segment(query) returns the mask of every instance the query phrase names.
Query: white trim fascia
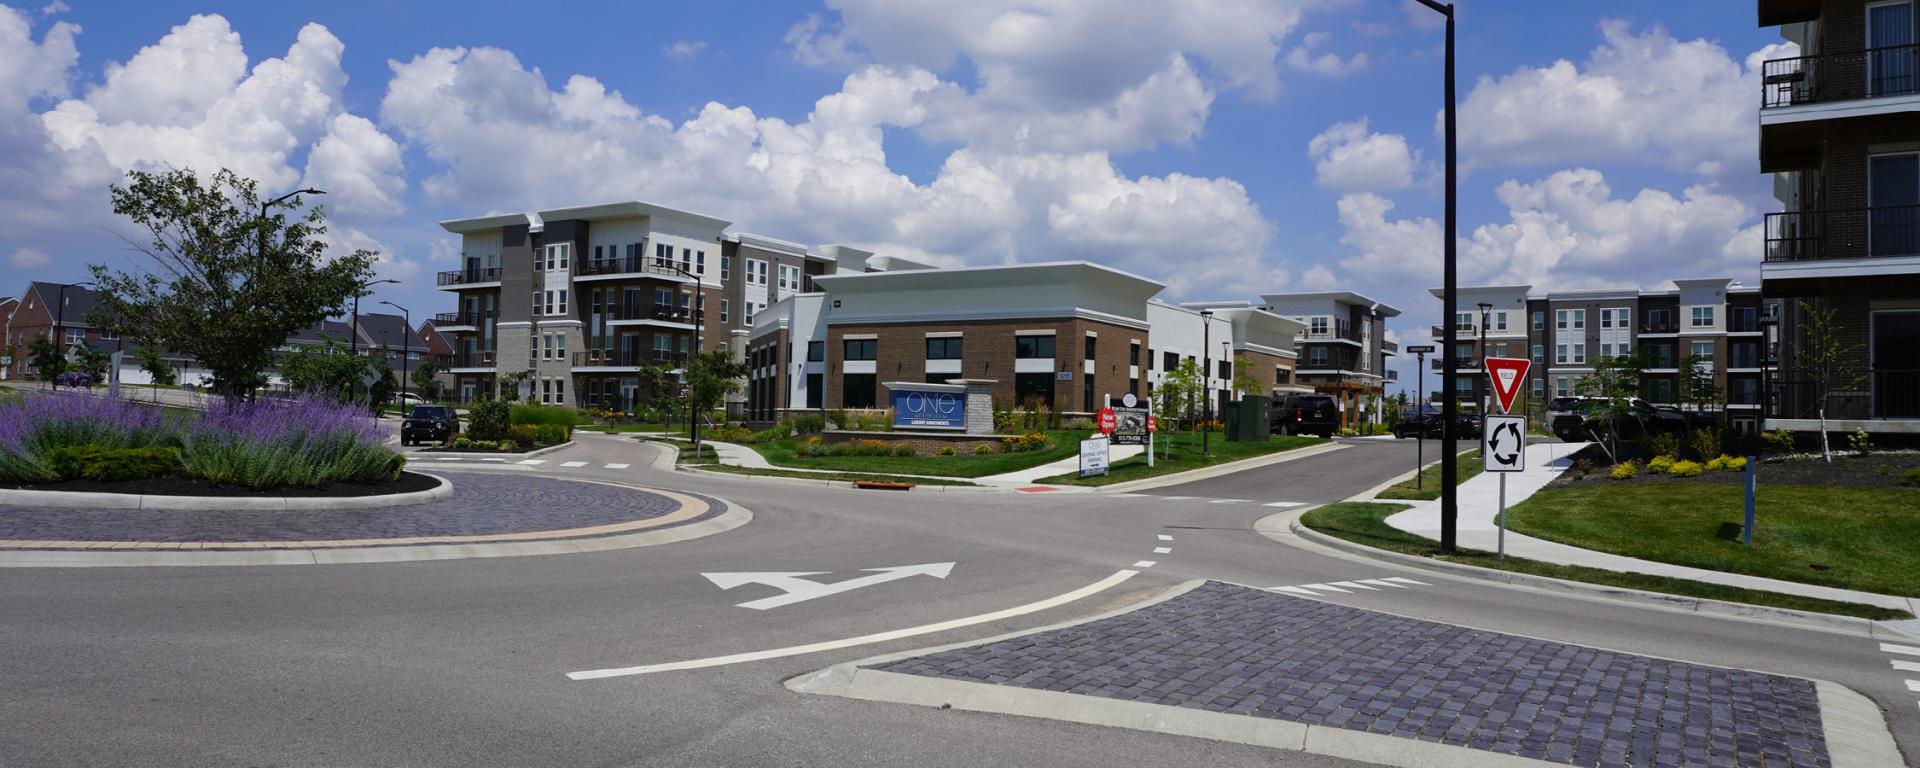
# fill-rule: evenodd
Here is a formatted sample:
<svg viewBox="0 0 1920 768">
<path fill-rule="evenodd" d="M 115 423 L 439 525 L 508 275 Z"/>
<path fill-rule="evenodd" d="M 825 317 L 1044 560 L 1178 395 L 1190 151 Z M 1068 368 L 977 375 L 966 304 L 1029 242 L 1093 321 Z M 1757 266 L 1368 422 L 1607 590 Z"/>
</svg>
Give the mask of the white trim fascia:
<svg viewBox="0 0 1920 768">
<path fill-rule="evenodd" d="M 1013 332 L 1016 337 L 1023 336 L 1031 336 L 1035 337 L 1042 336 L 1055 336 L 1057 331 L 1049 329 L 1017 329 Z"/>
<path fill-rule="evenodd" d="M 1920 111 L 1920 94 L 1905 94 L 1896 96 L 1884 96 L 1829 103 L 1818 103 L 1762 109 L 1759 116 L 1761 126 L 1780 125 L 1819 120 L 1833 120 Z"/>
<path fill-rule="evenodd" d="M 532 324 L 528 321 L 502 321 L 496 323 L 496 329 L 521 329 L 530 328 Z"/>
<path fill-rule="evenodd" d="M 581 365 L 583 366 L 573 366 L 568 370 L 572 373 L 613 373 L 636 372 L 640 370 L 641 366 Z"/>
<path fill-rule="evenodd" d="M 693 331 L 697 330 L 695 324 L 647 318 L 649 319 L 631 319 L 609 320 L 605 321 L 606 327 L 658 327 L 678 330 Z"/>
<path fill-rule="evenodd" d="M 483 281 L 485 282 L 464 283 L 436 286 L 436 290 L 449 291 L 469 290 L 499 288 L 503 285 L 501 281 Z"/>
<path fill-rule="evenodd" d="M 497 366 L 488 366 L 484 367 L 467 367 L 463 368 L 457 367 L 448 369 L 449 374 L 479 374 L 496 373 L 498 369 Z"/>
<path fill-rule="evenodd" d="M 964 337 L 964 332 L 953 331 L 955 332 L 924 332 L 924 338 L 960 338 Z"/>
<path fill-rule="evenodd" d="M 879 334 L 865 333 L 860 334 L 842 334 L 842 340 L 877 340 Z"/>
<path fill-rule="evenodd" d="M 889 315 L 862 315 L 829 313 L 829 323 L 842 325 L 857 324 L 879 324 L 902 325 L 949 321 L 972 322 L 1006 320 L 1048 320 L 1077 319 L 1090 320 L 1142 331 L 1151 331 L 1151 324 L 1145 320 L 1119 316 L 1097 311 L 1078 308 L 1068 311 L 1046 308 L 1041 308 L 1020 312 L 1010 312 L 1003 309 L 972 311 L 948 311 L 916 314 L 912 316 Z"/>
<path fill-rule="evenodd" d="M 1920 274 L 1920 256 L 1893 256 L 1889 257 L 1865 257 L 1850 259 L 1816 259 L 1780 262 L 1762 262 L 1761 267 L 1761 278 L 1763 283 L 1768 280 L 1862 277 L 1893 275 Z"/>
<path fill-rule="evenodd" d="M 1281 357 L 1286 357 L 1294 354 L 1293 352 L 1250 342 L 1241 345 L 1241 349 L 1248 350 Z"/>
</svg>

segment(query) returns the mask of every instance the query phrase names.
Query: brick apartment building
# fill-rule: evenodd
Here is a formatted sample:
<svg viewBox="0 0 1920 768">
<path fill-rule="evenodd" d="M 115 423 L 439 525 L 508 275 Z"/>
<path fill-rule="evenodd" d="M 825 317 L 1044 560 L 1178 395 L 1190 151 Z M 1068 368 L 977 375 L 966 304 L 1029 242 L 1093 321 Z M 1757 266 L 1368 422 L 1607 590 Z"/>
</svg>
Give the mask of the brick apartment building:
<svg viewBox="0 0 1920 768">
<path fill-rule="evenodd" d="M 1862 376 L 1859 385 L 1828 393 L 1826 407 L 1830 430 L 1920 434 L 1920 17 L 1912 0 L 1758 0 L 1758 24 L 1780 27 L 1782 36 L 1798 45 L 1800 55 L 1763 63 L 1759 153 L 1761 172 L 1772 173 L 1783 211 L 1767 215 L 1761 277 L 1764 296 L 1781 300 L 1778 372 L 1769 387 L 1768 426 L 1797 430 L 1817 429 L 1818 398 L 1800 352 L 1808 309 L 1837 311 L 1837 325 L 1850 347 L 1850 366 Z"/>
<path fill-rule="evenodd" d="M 1270 293 L 1261 296 L 1262 309 L 1301 324 L 1297 337 L 1298 364 L 1295 383 L 1334 397 L 1343 427 L 1378 422 L 1382 417 L 1386 383 L 1396 380 L 1385 359 L 1398 354 L 1398 345 L 1385 339 L 1387 319 L 1398 316 L 1401 310 L 1354 292 Z"/>
<path fill-rule="evenodd" d="M 1745 432 L 1757 427 L 1765 368 L 1766 332 L 1761 322 L 1767 310 L 1759 289 L 1722 278 L 1675 280 L 1673 290 L 1606 289 L 1533 293 L 1529 285 L 1463 287 L 1458 290 L 1459 313 L 1456 317 L 1458 375 L 1450 386 L 1439 378 L 1445 359 L 1435 356 L 1428 364 L 1441 388 L 1426 394 L 1435 405 L 1448 396 L 1486 409 L 1491 394 L 1480 361 L 1486 356 L 1526 358 L 1533 364 L 1515 407 L 1530 412 L 1541 410 L 1548 398 L 1575 394 L 1580 379 L 1592 374 L 1599 359 L 1639 353 L 1644 364 L 1640 384 L 1641 397 L 1657 405 L 1680 405 L 1683 401 L 1725 412 L 1730 429 Z M 1697 379 L 1681 365 L 1690 358 L 1711 380 L 1716 402 L 1708 404 L 1687 396 L 1686 388 Z M 1436 344 L 1443 338 L 1443 326 L 1429 329 Z M 1429 290 L 1437 299 L 1443 295 L 1439 289 Z"/>
</svg>

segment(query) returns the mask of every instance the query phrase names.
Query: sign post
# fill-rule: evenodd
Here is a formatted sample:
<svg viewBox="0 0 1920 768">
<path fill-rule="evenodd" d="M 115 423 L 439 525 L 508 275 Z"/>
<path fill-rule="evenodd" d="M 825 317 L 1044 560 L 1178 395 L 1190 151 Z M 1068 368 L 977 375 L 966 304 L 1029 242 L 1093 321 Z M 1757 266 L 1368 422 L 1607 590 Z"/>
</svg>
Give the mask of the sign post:
<svg viewBox="0 0 1920 768">
<path fill-rule="evenodd" d="M 1525 416 L 1488 416 L 1483 423 L 1482 455 L 1485 471 L 1498 474 L 1498 558 L 1504 560 L 1504 543 L 1506 528 L 1506 478 L 1508 473 L 1524 471 L 1527 427 Z M 1508 414 L 1530 366 L 1529 359 L 1486 358 L 1484 364 L 1491 383 L 1495 401 L 1503 414 Z"/>
<path fill-rule="evenodd" d="M 1424 385 L 1425 355 L 1436 351 L 1433 345 L 1415 345 L 1406 347 L 1406 351 L 1417 356 L 1415 416 L 1424 416 Z M 1416 490 L 1423 488 L 1424 463 L 1424 427 L 1416 420 L 1415 432 L 1416 438 Z"/>
</svg>

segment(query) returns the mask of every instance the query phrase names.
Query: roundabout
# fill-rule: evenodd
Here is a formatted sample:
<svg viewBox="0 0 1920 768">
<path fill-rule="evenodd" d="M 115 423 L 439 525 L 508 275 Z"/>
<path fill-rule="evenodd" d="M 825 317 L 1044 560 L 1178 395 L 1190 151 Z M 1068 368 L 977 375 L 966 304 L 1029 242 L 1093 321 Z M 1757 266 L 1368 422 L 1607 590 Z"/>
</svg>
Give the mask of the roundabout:
<svg viewBox="0 0 1920 768">
<path fill-rule="evenodd" d="M 0 566 L 270 565 L 427 560 L 561 553 L 634 547 L 698 537 L 734 528 L 750 520 L 750 513 L 717 498 L 595 479 L 461 473 L 457 481 L 438 474 L 424 476 L 438 481 L 431 498 L 399 506 L 363 507 L 354 499 L 288 499 L 301 505 L 261 507 L 259 499 L 121 496 L 90 505 L 86 500 L 117 495 L 40 493 L 41 496 L 82 496 L 9 506 L 0 518 Z M 134 507 L 128 500 L 158 498 L 170 500 Z"/>
</svg>

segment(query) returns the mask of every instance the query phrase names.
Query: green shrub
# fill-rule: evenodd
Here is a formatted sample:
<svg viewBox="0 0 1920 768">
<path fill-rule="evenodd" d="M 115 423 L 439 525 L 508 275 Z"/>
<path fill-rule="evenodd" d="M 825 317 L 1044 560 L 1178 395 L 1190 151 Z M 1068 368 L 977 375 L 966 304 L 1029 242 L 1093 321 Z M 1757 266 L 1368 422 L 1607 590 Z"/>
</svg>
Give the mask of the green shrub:
<svg viewBox="0 0 1920 768">
<path fill-rule="evenodd" d="M 972 453 L 975 455 L 988 455 L 994 453 L 993 446 L 989 443 L 981 443 L 974 446 Z"/>
<path fill-rule="evenodd" d="M 1096 428 L 1093 420 L 1083 417 L 1075 417 L 1064 420 L 1064 429 L 1079 431 L 1090 431 Z"/>
<path fill-rule="evenodd" d="M 1668 455 L 1663 454 L 1657 456 L 1648 462 L 1646 467 L 1647 471 L 1653 474 L 1666 474 L 1670 472 L 1677 460 L 1674 455 Z"/>
<path fill-rule="evenodd" d="M 1032 432 L 1024 434 L 1006 436 L 1002 441 L 1007 452 L 1025 452 L 1043 450 L 1049 447 L 1051 441 L 1045 432 Z"/>
<path fill-rule="evenodd" d="M 1705 471 L 1719 471 L 1724 469 L 1727 457 L 1723 456 L 1713 458 L 1705 463 Z"/>
<path fill-rule="evenodd" d="M 723 442 L 736 443 L 747 443 L 753 440 L 753 433 L 743 426 L 736 424 L 726 424 L 712 429 L 705 434 L 706 437 Z"/>
<path fill-rule="evenodd" d="M 790 435 L 790 424 L 783 422 L 764 430 L 750 433 L 744 442 L 751 444 L 762 444 L 786 438 Z"/>
<path fill-rule="evenodd" d="M 1703 468 L 1700 463 L 1692 461 L 1680 461 L 1674 463 L 1667 473 L 1675 477 L 1695 477 L 1703 473 Z"/>
<path fill-rule="evenodd" d="M 896 442 L 892 447 L 890 454 L 896 457 L 905 457 L 917 455 L 917 450 L 915 446 L 910 443 L 904 442 Z"/>
<path fill-rule="evenodd" d="M 534 424 L 534 444 L 541 446 L 558 445 L 567 442 L 570 438 L 571 426 L 551 423 Z"/>
<path fill-rule="evenodd" d="M 509 422 L 513 424 L 551 424 L 560 426 L 571 427 L 589 421 L 582 414 L 574 409 L 563 406 L 528 403 L 520 403 L 510 406 Z"/>
<path fill-rule="evenodd" d="M 791 417 L 787 423 L 794 434 L 815 434 L 824 430 L 824 419 L 818 415 L 802 415 Z"/>
<path fill-rule="evenodd" d="M 1680 439 L 1675 435 L 1670 433 L 1664 433 L 1653 436 L 1648 442 L 1647 447 L 1649 456 L 1658 457 L 1664 456 L 1671 457 L 1678 456 L 1681 451 Z"/>
<path fill-rule="evenodd" d="M 1863 428 L 1848 436 L 1849 449 L 1862 456 L 1871 454 L 1875 449 L 1870 435 Z"/>
<path fill-rule="evenodd" d="M 1748 459 L 1745 457 L 1723 456 L 1721 458 L 1723 469 L 1730 471 L 1743 471 L 1747 468 Z"/>
<path fill-rule="evenodd" d="M 1795 447 L 1795 437 L 1794 433 L 1784 429 L 1777 429 L 1763 432 L 1761 436 L 1763 447 L 1769 453 L 1782 454 L 1794 452 Z"/>
<path fill-rule="evenodd" d="M 955 447 L 951 445 L 947 445 L 942 447 L 939 452 L 939 455 L 944 456 L 953 456 L 957 454 Z"/>
<path fill-rule="evenodd" d="M 530 424 L 513 424 L 507 430 L 504 439 L 522 447 L 531 446 L 537 441 L 537 426 Z"/>
<path fill-rule="evenodd" d="M 120 448 L 95 445 L 58 447 L 49 453 L 49 463 L 62 480 L 119 481 L 145 479 L 169 476 L 180 468 L 179 449 L 170 447 Z"/>
<path fill-rule="evenodd" d="M 1615 480 L 1625 480 L 1633 477 L 1638 473 L 1639 469 L 1638 465 L 1633 461 L 1629 460 L 1613 466 L 1609 473 L 1609 477 Z"/>
<path fill-rule="evenodd" d="M 1920 487 L 1920 468 L 1916 468 L 1908 470 L 1901 475 L 1901 484 L 1906 486 L 1915 487 Z"/>
<path fill-rule="evenodd" d="M 1687 439 L 1688 446 L 1699 460 L 1706 461 L 1723 454 L 1721 435 L 1718 429 L 1710 426 L 1694 430 L 1689 433 Z"/>
<path fill-rule="evenodd" d="M 843 430 L 852 429 L 853 425 L 849 420 L 846 410 L 837 409 L 828 412 L 828 419 L 831 423 L 833 428 Z"/>
<path fill-rule="evenodd" d="M 510 422 L 510 407 L 505 401 L 487 400 L 472 407 L 469 413 L 469 423 L 467 433 L 472 439 L 482 441 L 495 441 L 507 438 Z"/>
</svg>

